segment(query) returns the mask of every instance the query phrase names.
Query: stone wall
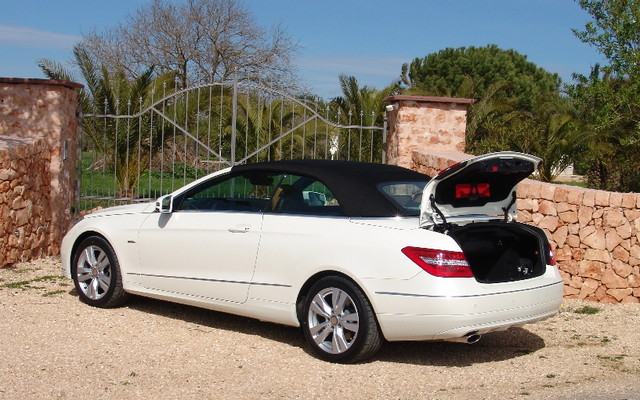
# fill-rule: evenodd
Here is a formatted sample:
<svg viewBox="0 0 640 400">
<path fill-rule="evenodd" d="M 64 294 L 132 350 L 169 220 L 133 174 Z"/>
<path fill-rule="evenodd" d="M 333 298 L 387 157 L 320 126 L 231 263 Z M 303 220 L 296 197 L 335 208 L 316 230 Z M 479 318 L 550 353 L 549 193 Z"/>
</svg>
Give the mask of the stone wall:
<svg viewBox="0 0 640 400">
<path fill-rule="evenodd" d="M 29 260 L 59 253 L 59 242 L 51 240 L 50 228 L 52 224 L 50 208 L 50 168 L 51 154 L 45 140 L 41 138 L 9 138 L 0 136 L 0 266 L 6 266 L 22 260 Z"/>
<path fill-rule="evenodd" d="M 541 227 L 548 236 L 565 284 L 565 297 L 576 298 L 606 303 L 640 302 L 640 193 L 616 193 L 564 185 L 552 184 L 526 179 L 517 186 L 518 221 Z M 415 150 L 412 155 L 411 168 L 432 176 L 448 166 L 472 157 L 468 154 L 452 152 L 432 152 L 424 150 Z"/>
<path fill-rule="evenodd" d="M 70 225 L 76 201 L 76 186 L 75 173 L 79 119 L 77 95 L 76 89 L 83 86 L 71 82 L 39 79 L 0 78 L 0 135 L 3 139 L 4 156 L 14 157 L 8 166 L 3 165 L 2 193 L 5 204 L 9 204 L 17 219 L 11 223 L 21 223 L 23 214 L 28 213 L 32 227 L 24 230 L 34 229 L 47 230 L 44 235 L 31 233 L 39 239 L 27 238 L 26 233 L 18 235 L 14 228 L 4 232 L 2 244 L 11 248 L 5 250 L 5 258 L 0 267 L 19 261 L 55 253 L 62 237 Z M 41 172 L 40 163 L 48 160 L 46 174 L 39 178 L 35 176 L 36 171 Z M 48 205 L 45 209 L 38 206 L 40 199 L 48 198 Z M 3 213 L 1 222 L 9 227 L 8 217 Z M 22 189 L 5 192 L 6 187 L 17 187 Z M 6 254 L 17 255 L 17 258 L 7 258 Z M 33 246 L 32 252 L 26 247 Z M 40 244 L 40 238 L 46 242 Z M 46 151 L 40 147 L 46 146 Z"/>
</svg>

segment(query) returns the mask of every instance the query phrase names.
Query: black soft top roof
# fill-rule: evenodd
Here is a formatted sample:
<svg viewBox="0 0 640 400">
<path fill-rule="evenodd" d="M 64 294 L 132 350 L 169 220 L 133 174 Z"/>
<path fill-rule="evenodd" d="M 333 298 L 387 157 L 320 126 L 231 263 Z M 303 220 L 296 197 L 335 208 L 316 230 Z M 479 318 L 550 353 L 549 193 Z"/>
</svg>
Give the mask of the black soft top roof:
<svg viewBox="0 0 640 400">
<path fill-rule="evenodd" d="M 400 167 L 382 164 L 347 161 L 321 160 L 286 160 L 233 166 L 232 172 L 257 171 L 287 172 L 317 179 L 326 185 L 333 193 L 340 204 L 343 212 L 346 216 L 363 217 L 386 217 L 402 215 L 405 211 L 391 201 L 377 188 L 380 183 L 393 182 L 427 182 L 431 177 L 420 173 Z"/>
</svg>

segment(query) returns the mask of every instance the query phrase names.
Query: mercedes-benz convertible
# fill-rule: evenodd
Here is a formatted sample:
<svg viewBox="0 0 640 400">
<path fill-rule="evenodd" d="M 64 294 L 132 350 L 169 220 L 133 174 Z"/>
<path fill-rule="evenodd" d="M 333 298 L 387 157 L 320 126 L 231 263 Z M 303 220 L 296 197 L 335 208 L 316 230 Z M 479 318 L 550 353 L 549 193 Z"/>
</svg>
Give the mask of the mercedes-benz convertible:
<svg viewBox="0 0 640 400">
<path fill-rule="evenodd" d="M 533 172 L 541 159 L 520 153 L 502 152 L 476 157 L 451 167 L 432 178 L 414 171 L 389 165 L 341 161 L 311 160 L 278 161 L 234 166 L 203 177 L 151 203 L 113 207 L 87 215 L 68 232 L 61 245 L 64 274 L 73 279 L 80 299 L 91 306 L 112 307 L 123 305 L 130 293 L 300 327 L 310 346 L 320 358 L 335 362 L 353 362 L 371 358 L 385 341 L 448 340 L 475 343 L 483 334 L 529 323 L 555 315 L 562 301 L 563 285 L 546 236 L 541 229 L 516 222 L 516 184 Z"/>
</svg>

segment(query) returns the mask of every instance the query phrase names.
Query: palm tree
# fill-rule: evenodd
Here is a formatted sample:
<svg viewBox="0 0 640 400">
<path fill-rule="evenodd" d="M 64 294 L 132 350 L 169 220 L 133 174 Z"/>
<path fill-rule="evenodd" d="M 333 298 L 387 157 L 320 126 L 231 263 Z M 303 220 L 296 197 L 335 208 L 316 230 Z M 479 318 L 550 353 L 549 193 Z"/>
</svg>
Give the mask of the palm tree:
<svg viewBox="0 0 640 400">
<path fill-rule="evenodd" d="M 536 100 L 532 112 L 525 111 L 515 108 L 504 107 L 501 112 L 490 112 L 479 123 L 478 130 L 482 130 L 482 135 L 476 134 L 475 151 L 480 153 L 507 149 L 535 155 L 544 160 L 539 164 L 537 173 L 540 180 L 550 182 L 568 166 L 572 164 L 581 153 L 585 151 L 593 137 L 593 132 L 578 116 L 577 112 L 570 99 L 560 96 L 556 93 L 547 93 Z"/>
<path fill-rule="evenodd" d="M 85 117 L 83 121 L 83 128 L 92 145 L 102 157 L 94 161 L 93 167 L 101 166 L 113 170 L 116 177 L 116 195 L 124 197 L 136 197 L 141 174 L 148 168 L 151 158 L 162 144 L 158 137 L 158 126 L 152 126 L 149 115 L 143 116 L 134 117 L 101 119 Z M 123 71 L 111 72 L 104 66 L 98 66 L 85 49 L 77 45 L 73 49 L 75 63 L 80 70 L 85 87 L 79 91 L 78 98 L 83 115 L 88 116 L 96 114 L 119 116 L 130 116 L 140 112 L 151 104 L 153 87 L 173 81 L 168 73 L 153 79 L 153 68 L 149 68 L 133 80 L 127 79 Z M 41 58 L 38 63 L 44 74 L 51 79 L 75 80 L 72 74 L 57 62 Z"/>
<path fill-rule="evenodd" d="M 356 78 L 352 76 L 340 75 L 339 79 L 343 95 L 332 100 L 331 104 L 336 114 L 336 118 L 342 125 L 351 126 L 357 125 L 364 126 L 382 126 L 385 115 L 385 104 L 384 99 L 399 89 L 395 83 L 382 90 L 378 90 L 367 86 L 360 87 Z M 361 130 L 347 128 L 340 131 L 337 138 L 340 158 L 355 159 L 362 159 L 361 149 L 369 147 L 374 154 L 381 154 L 382 150 L 380 147 L 382 142 L 373 140 L 373 132 L 368 136 L 363 134 Z"/>
</svg>

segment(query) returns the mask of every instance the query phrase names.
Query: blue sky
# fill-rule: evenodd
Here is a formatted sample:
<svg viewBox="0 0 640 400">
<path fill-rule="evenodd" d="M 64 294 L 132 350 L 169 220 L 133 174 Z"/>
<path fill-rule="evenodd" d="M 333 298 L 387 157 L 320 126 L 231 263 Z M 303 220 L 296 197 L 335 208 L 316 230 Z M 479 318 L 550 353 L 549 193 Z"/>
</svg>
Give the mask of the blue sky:
<svg viewBox="0 0 640 400">
<path fill-rule="evenodd" d="M 296 58 L 299 74 L 304 84 L 321 97 L 329 98 L 341 95 L 337 76 L 344 74 L 356 76 L 361 86 L 383 87 L 399 77 L 402 64 L 448 47 L 479 46 L 495 44 L 504 49 L 512 49 L 527 56 L 528 60 L 570 82 L 572 73 L 588 73 L 592 65 L 604 62 L 602 57 L 591 47 L 579 41 L 572 33 L 571 28 L 582 29 L 590 16 L 571 0 L 268 0 L 242 0 L 259 24 L 265 28 L 278 24 L 301 46 Z M 81 35 L 114 26 L 138 8 L 147 4 L 147 0 L 3 0 L 0 15 L 0 77 L 43 77 L 35 61 L 43 57 L 65 62 L 71 59 L 71 48 Z"/>
</svg>

